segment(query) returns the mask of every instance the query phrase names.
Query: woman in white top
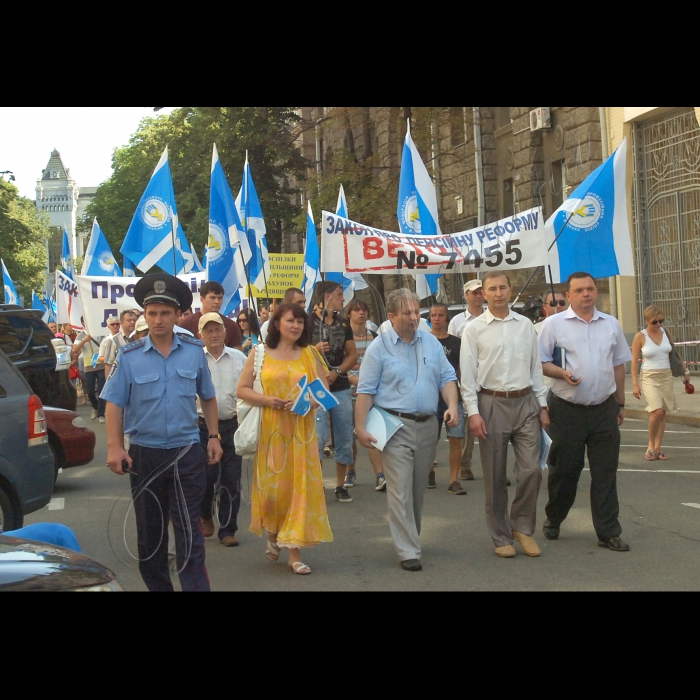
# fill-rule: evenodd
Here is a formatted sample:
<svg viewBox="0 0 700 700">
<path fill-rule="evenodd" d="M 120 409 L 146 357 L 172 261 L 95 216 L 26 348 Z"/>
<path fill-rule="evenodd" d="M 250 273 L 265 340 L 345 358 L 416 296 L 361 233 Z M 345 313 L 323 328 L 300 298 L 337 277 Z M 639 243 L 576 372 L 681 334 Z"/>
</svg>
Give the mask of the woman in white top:
<svg viewBox="0 0 700 700">
<path fill-rule="evenodd" d="M 664 319 L 662 310 L 655 304 L 644 309 L 644 317 L 647 327 L 635 335 L 632 347 L 632 369 L 633 394 L 638 400 L 643 393 L 647 404 L 646 411 L 650 412 L 648 428 L 649 432 L 648 448 L 645 455 L 647 460 L 668 460 L 667 456 L 661 451 L 666 421 L 666 411 L 677 410 L 673 388 L 673 379 L 669 359 L 672 348 L 669 339 L 668 331 L 663 328 Z M 685 375 L 682 380 L 686 384 L 689 379 L 689 373 L 684 363 Z M 640 357 L 643 361 L 641 372 L 641 391 L 639 380 L 639 363 Z"/>
</svg>

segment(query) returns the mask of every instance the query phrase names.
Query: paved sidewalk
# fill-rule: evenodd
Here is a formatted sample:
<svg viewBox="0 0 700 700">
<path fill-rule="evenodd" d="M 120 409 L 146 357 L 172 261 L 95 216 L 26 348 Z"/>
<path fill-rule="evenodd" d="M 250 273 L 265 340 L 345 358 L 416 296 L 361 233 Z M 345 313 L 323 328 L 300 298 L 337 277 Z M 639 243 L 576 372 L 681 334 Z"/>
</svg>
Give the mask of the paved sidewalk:
<svg viewBox="0 0 700 700">
<path fill-rule="evenodd" d="M 674 390 L 678 411 L 666 413 L 666 422 L 700 427 L 700 377 L 694 372 L 689 380 L 695 387 L 697 391 L 693 394 L 686 394 L 680 378 L 674 378 Z M 631 418 L 648 419 L 649 414 L 645 409 L 647 404 L 643 395 L 637 400 L 632 393 L 632 380 L 631 375 L 627 374 L 625 383 L 626 393 L 625 403 L 626 407 L 625 416 Z"/>
</svg>

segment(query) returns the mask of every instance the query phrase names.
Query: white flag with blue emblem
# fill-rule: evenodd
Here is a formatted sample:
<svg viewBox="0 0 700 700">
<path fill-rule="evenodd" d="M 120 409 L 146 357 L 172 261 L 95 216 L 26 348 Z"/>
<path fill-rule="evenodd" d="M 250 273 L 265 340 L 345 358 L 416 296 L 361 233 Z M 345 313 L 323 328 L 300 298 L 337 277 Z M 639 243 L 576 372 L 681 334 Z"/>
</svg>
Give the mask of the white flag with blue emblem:
<svg viewBox="0 0 700 700">
<path fill-rule="evenodd" d="M 545 223 L 545 237 L 549 251 L 549 264 L 553 283 L 564 282 L 571 273 L 580 271 L 588 273 L 595 279 L 619 275 L 634 276 L 633 254 L 627 212 L 626 179 L 626 156 L 627 142 L 625 138 L 616 151 L 597 168 L 580 184 Z"/>
<path fill-rule="evenodd" d="M 270 278 L 269 256 L 266 239 L 266 229 L 260 204 L 253 180 L 246 152 L 242 186 L 235 201 L 242 224 L 247 236 L 247 242 L 250 249 L 251 258 L 246 262 L 248 270 L 248 282 L 260 290 L 266 289 L 266 281 Z"/>
<path fill-rule="evenodd" d="M 64 273 L 67 276 L 72 280 L 75 278 L 74 269 L 73 258 L 67 230 L 64 227 L 63 232 L 63 237 L 61 259 L 61 266 L 63 267 Z"/>
<path fill-rule="evenodd" d="M 412 139 L 410 131 L 410 122 L 409 120 L 402 154 L 397 213 L 400 228 L 402 233 L 426 236 L 442 235 L 438 220 L 438 206 L 434 185 Z M 425 298 L 438 293 L 438 280 L 442 275 L 432 274 L 428 275 L 416 274 L 416 293 L 419 298 Z"/>
<path fill-rule="evenodd" d="M 2 264 L 2 269 L 4 289 L 4 303 L 9 304 L 20 305 L 19 297 L 14 284 L 8 272 L 3 259 Z"/>
<path fill-rule="evenodd" d="M 238 215 L 235 203 L 218 156 L 218 152 L 214 143 L 213 148 L 210 187 L 209 237 L 206 251 L 207 281 L 218 281 L 224 288 L 223 301 L 220 312 L 225 315 L 233 312 L 241 304 L 239 277 L 235 258 L 239 245 L 239 238 L 243 238 L 243 227 Z"/>
<path fill-rule="evenodd" d="M 179 237 L 177 211 L 172 180 L 168 158 L 168 151 L 166 147 L 142 196 L 119 252 L 129 258 L 144 274 L 156 265 L 166 272 L 175 275 L 184 268 L 185 262 L 178 246 L 174 244 L 175 236 Z"/>
<path fill-rule="evenodd" d="M 96 219 L 94 217 L 90 239 L 86 250 L 81 274 L 84 276 L 111 276 L 122 277 L 121 270 L 116 262 L 106 238 Z"/>
<path fill-rule="evenodd" d="M 316 235 L 316 229 L 313 221 L 312 212 L 310 201 L 307 201 L 307 223 L 303 265 L 304 277 L 302 286 L 306 299 L 306 310 L 308 311 L 315 285 L 319 277 L 319 271 L 320 259 L 318 243 Z"/>
</svg>

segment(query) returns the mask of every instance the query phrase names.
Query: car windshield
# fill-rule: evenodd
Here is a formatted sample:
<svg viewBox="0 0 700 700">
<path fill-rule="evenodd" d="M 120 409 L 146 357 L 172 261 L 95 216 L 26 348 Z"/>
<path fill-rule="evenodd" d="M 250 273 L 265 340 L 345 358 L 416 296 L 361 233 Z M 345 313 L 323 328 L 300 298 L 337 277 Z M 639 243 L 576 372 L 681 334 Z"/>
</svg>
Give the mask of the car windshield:
<svg viewBox="0 0 700 700">
<path fill-rule="evenodd" d="M 22 354 L 29 344 L 29 353 L 34 356 L 45 356 L 51 353 L 49 347 L 52 335 L 50 331 L 39 318 L 33 318 L 29 315 L 21 314 L 0 314 L 0 349 L 10 356 Z"/>
</svg>

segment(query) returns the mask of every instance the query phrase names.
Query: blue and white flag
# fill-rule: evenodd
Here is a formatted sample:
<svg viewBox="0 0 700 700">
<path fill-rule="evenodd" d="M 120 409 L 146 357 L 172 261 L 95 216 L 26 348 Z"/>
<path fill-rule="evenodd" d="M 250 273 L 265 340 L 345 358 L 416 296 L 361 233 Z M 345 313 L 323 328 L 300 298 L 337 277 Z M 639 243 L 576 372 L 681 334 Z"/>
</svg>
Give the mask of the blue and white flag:
<svg viewBox="0 0 700 700">
<path fill-rule="evenodd" d="M 173 186 L 166 147 L 142 196 L 119 252 L 129 258 L 137 268 L 146 274 L 155 264 L 166 272 L 174 275 L 184 268 L 185 264 L 178 245 L 174 245 L 175 236 L 179 236 L 177 211 Z"/>
<path fill-rule="evenodd" d="M 266 282 L 270 277 L 269 257 L 266 239 L 266 229 L 260 204 L 251 173 L 246 152 L 242 186 L 235 201 L 241 221 L 246 232 L 251 258 L 246 262 L 248 270 L 248 281 L 261 291 L 266 287 Z"/>
<path fill-rule="evenodd" d="M 42 319 L 46 324 L 52 319 L 52 315 L 50 309 L 39 295 L 34 291 L 32 293 L 32 309 L 42 311 Z"/>
<path fill-rule="evenodd" d="M 226 316 L 240 306 L 241 300 L 239 288 L 239 280 L 235 256 L 244 230 L 238 214 L 234 200 L 219 159 L 217 150 L 214 143 L 212 158 L 210 189 L 209 233 L 208 244 L 206 251 L 207 266 L 206 270 L 207 280 L 219 282 L 224 287 L 224 296 L 220 312 Z"/>
<path fill-rule="evenodd" d="M 327 411 L 340 404 L 339 401 L 323 384 L 321 380 L 317 378 L 312 382 L 308 386 L 314 399 Z"/>
<path fill-rule="evenodd" d="M 8 272 L 3 259 L 2 264 L 2 269 L 4 288 L 4 303 L 9 304 L 20 305 L 19 295 L 16 290 L 15 286 Z"/>
<path fill-rule="evenodd" d="M 207 255 L 208 248 L 208 244 L 204 246 L 203 254 L 201 260 L 201 265 L 202 271 L 206 271 L 208 254 Z"/>
<path fill-rule="evenodd" d="M 545 223 L 545 236 L 548 248 L 552 282 L 557 283 L 565 281 L 572 272 L 581 271 L 589 273 L 594 279 L 620 275 L 634 276 L 633 254 L 627 214 L 626 181 L 626 158 L 627 142 L 625 138 L 616 151 L 597 168 L 579 185 Z M 547 282 L 550 275 L 547 270 Z"/>
<path fill-rule="evenodd" d="M 134 277 L 135 275 L 132 263 L 126 255 L 123 255 L 123 273 L 125 277 Z"/>
<path fill-rule="evenodd" d="M 412 139 L 410 131 L 410 122 L 409 120 L 403 148 L 400 175 L 397 214 L 401 233 L 418 234 L 424 236 L 442 235 L 438 220 L 438 206 L 434 185 Z M 438 293 L 438 279 L 442 276 L 437 274 L 426 275 L 416 274 L 416 293 L 421 299 Z"/>
<path fill-rule="evenodd" d="M 121 270 L 116 262 L 106 238 L 99 225 L 94 217 L 90 239 L 86 251 L 81 274 L 84 276 L 122 276 Z"/>
<path fill-rule="evenodd" d="M 72 256 L 69 238 L 65 227 L 63 230 L 63 237 L 61 259 L 61 265 L 66 276 L 73 280 L 75 276 L 74 271 L 73 256 Z"/>
<path fill-rule="evenodd" d="M 304 276 L 302 286 L 306 299 L 306 309 L 308 312 L 311 302 L 312 296 L 316 283 L 319 278 L 319 271 L 320 259 L 318 243 L 316 235 L 316 229 L 313 221 L 312 212 L 310 201 L 307 201 L 307 224 L 303 266 Z M 333 274 L 339 275 L 342 273 L 334 273 Z"/>
<path fill-rule="evenodd" d="M 299 393 L 294 403 L 291 408 L 292 412 L 302 416 L 306 416 L 310 409 L 310 403 L 308 381 L 306 375 L 303 375 L 297 385 L 299 388 Z"/>
<path fill-rule="evenodd" d="M 192 272 L 204 272 L 205 270 L 197 255 L 193 244 L 191 243 L 190 245 L 193 263 Z"/>
<path fill-rule="evenodd" d="M 183 261 L 183 265 L 177 274 L 188 274 L 191 272 L 195 272 L 194 267 L 194 258 L 191 245 L 187 240 L 184 231 L 180 222 L 178 220 L 176 239 L 176 246 L 182 257 Z"/>
</svg>

